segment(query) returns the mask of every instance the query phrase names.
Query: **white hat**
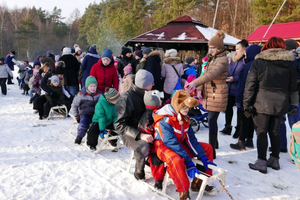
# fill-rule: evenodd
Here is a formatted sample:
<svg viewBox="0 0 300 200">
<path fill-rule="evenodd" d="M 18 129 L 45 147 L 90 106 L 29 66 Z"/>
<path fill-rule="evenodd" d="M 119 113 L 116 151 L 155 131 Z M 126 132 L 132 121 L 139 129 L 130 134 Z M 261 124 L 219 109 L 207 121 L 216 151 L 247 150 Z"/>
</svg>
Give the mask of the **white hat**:
<svg viewBox="0 0 300 200">
<path fill-rule="evenodd" d="M 64 47 L 62 55 L 71 55 L 72 53 L 71 52 L 71 48 L 67 47 Z"/>
<path fill-rule="evenodd" d="M 165 57 L 176 57 L 177 55 L 177 50 L 175 49 L 168 49 L 170 50 L 166 50 Z"/>
</svg>

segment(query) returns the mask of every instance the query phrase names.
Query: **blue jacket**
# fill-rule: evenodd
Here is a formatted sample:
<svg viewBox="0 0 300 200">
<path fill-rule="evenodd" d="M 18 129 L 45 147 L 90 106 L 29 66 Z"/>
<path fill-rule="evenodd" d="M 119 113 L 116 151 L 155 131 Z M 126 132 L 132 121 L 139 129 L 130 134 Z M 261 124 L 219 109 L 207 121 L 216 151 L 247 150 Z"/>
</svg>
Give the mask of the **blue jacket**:
<svg viewBox="0 0 300 200">
<path fill-rule="evenodd" d="M 242 71 L 243 65 L 243 60 L 244 56 L 243 55 L 240 59 L 235 62 L 231 61 L 229 65 L 229 69 L 228 76 L 232 76 L 233 78 L 233 82 L 227 82 L 228 86 L 229 95 L 234 96 L 236 95 L 237 86 L 239 81 L 239 76 L 241 69 Z"/>
<path fill-rule="evenodd" d="M 81 81 L 83 85 L 82 85 L 84 88 L 86 79 L 89 76 L 90 72 L 91 69 L 94 64 L 97 63 L 100 58 L 96 50 L 97 49 L 91 48 L 86 55 L 83 60 L 81 64 L 82 73 L 82 77 Z"/>
<path fill-rule="evenodd" d="M 181 126 L 177 118 L 177 114 L 171 105 L 172 104 L 167 104 L 162 108 L 155 112 L 153 117 L 155 122 L 155 129 L 154 140 L 161 140 L 166 146 L 179 155 L 184 159 L 185 165 L 192 161 L 191 157 L 188 154 L 184 148 L 182 148 L 182 145 L 185 145 L 190 151 L 193 155 L 199 159 L 203 156 L 205 156 L 205 152 L 200 143 L 198 142 L 194 132 L 188 123 L 184 120 L 182 120 L 183 124 Z"/>
<path fill-rule="evenodd" d="M 5 59 L 5 65 L 6 63 L 13 72 L 14 70 L 14 65 L 16 62 L 16 61 L 13 54 L 12 55 L 11 53 L 7 55 Z"/>
<path fill-rule="evenodd" d="M 236 105 L 238 109 L 243 110 L 243 98 L 246 80 L 250 67 L 256 55 L 260 53 L 262 48 L 261 46 L 257 45 L 251 45 L 246 48 L 246 57 L 244 60 L 245 63 L 243 68 L 241 69 L 238 80 L 239 79 L 236 91 Z"/>
</svg>

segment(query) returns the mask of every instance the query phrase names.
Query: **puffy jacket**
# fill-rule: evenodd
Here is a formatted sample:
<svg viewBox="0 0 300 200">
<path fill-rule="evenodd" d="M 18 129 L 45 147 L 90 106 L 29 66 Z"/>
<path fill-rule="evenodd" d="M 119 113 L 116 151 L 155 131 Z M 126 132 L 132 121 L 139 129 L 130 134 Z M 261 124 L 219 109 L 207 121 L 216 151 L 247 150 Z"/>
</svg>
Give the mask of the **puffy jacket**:
<svg viewBox="0 0 300 200">
<path fill-rule="evenodd" d="M 122 94 L 128 90 L 131 86 L 133 82 L 134 76 L 133 74 L 129 74 L 123 77 L 120 91 L 120 94 Z"/>
<path fill-rule="evenodd" d="M 296 68 L 294 64 L 295 57 L 293 53 L 282 49 L 279 48 L 275 49 L 268 49 L 262 52 L 256 56 L 254 61 L 253 61 L 248 74 L 245 87 L 244 96 L 243 102 L 244 108 L 248 108 L 253 105 L 256 109 L 256 112 L 259 113 L 269 115 L 282 115 L 286 114 L 288 106 L 289 100 L 289 94 L 296 90 L 297 84 L 297 77 Z"/>
<path fill-rule="evenodd" d="M 90 72 L 91 69 L 93 65 L 97 63 L 100 58 L 100 56 L 99 56 L 94 48 L 90 48 L 92 49 L 88 51 L 88 52 L 83 59 L 82 63 L 81 64 L 82 73 L 82 77 L 81 81 L 84 87 L 85 83 L 85 81 L 88 76 L 89 76 Z"/>
<path fill-rule="evenodd" d="M 0 78 L 8 78 L 8 74 L 9 75 L 12 77 L 13 77 L 13 73 L 12 73 L 10 68 L 9 68 L 7 64 L 2 64 L 4 65 L 0 65 Z"/>
<path fill-rule="evenodd" d="M 80 65 L 77 59 L 72 55 L 66 54 L 67 55 L 62 55 L 59 60 L 65 62 L 65 67 L 64 82 L 64 86 L 77 86 L 78 84 L 78 76 Z"/>
<path fill-rule="evenodd" d="M 159 86 L 162 86 L 161 73 L 161 66 L 160 62 L 161 62 L 160 56 L 160 52 L 156 51 L 154 51 L 149 54 L 147 60 L 146 58 L 145 70 L 146 70 L 153 74 L 155 85 L 156 88 L 159 88 Z"/>
<path fill-rule="evenodd" d="M 203 107 L 207 110 L 217 112 L 221 112 L 226 110 L 228 98 L 228 87 L 226 83 L 226 79 L 228 75 L 228 60 L 225 51 L 220 51 L 208 64 L 205 71 L 203 75 L 192 81 L 195 85 L 197 87 L 204 92 Z"/>
<path fill-rule="evenodd" d="M 181 156 L 184 160 L 185 164 L 187 164 L 192 161 L 190 156 L 188 154 L 185 149 L 181 147 L 181 144 L 185 144 L 193 155 L 199 159 L 203 156 L 205 156 L 204 150 L 200 144 L 195 136 L 194 132 L 186 120 L 182 120 L 183 124 L 184 125 L 180 125 L 177 116 L 176 112 L 169 103 L 162 108 L 155 112 L 153 117 L 154 119 L 154 126 L 155 130 L 154 137 L 155 140 L 160 140 L 169 148 L 173 151 Z M 189 121 L 189 116 L 188 119 Z"/>
<path fill-rule="evenodd" d="M 183 75 L 183 66 L 180 61 L 180 58 L 178 57 L 172 57 L 164 59 L 164 62 L 162 66 L 161 77 L 165 78 L 163 90 L 168 94 L 172 94 L 173 91 L 176 84 L 178 80 L 178 76 L 172 66 L 172 64 L 177 71 L 180 77 Z"/>
<path fill-rule="evenodd" d="M 102 63 L 102 59 L 99 59 L 97 63 L 93 65 L 93 66 L 90 72 L 90 75 L 95 77 L 98 83 L 98 85 L 97 89 L 103 93 L 106 87 L 112 88 L 112 87 L 119 91 L 119 81 L 117 71 L 114 65 L 114 60 L 112 59 L 110 64 L 108 66 L 104 66 Z"/>
<path fill-rule="evenodd" d="M 236 95 L 237 86 L 239 81 L 239 76 L 240 72 L 243 68 L 243 63 L 244 53 L 239 55 L 235 55 L 236 51 L 233 56 L 233 58 L 229 65 L 229 69 L 228 76 L 232 76 L 233 77 L 233 81 L 231 82 L 227 82 L 228 85 L 229 95 L 234 96 Z"/>
<path fill-rule="evenodd" d="M 245 85 L 249 69 L 256 55 L 260 53 L 262 48 L 262 46 L 256 45 L 251 45 L 246 48 L 246 57 L 248 58 L 244 59 L 244 61 L 245 63 L 240 72 L 238 80 L 239 80 L 238 83 L 236 91 L 236 105 L 238 109 L 243 110 L 243 101 Z"/>
<path fill-rule="evenodd" d="M 143 99 L 145 91 L 144 89 L 139 88 L 134 84 L 132 84 L 132 85 L 129 90 L 128 90 L 122 95 L 120 97 L 116 104 L 117 121 L 115 123 L 115 128 L 118 133 L 123 137 L 131 137 L 139 140 L 140 132 L 138 129 L 138 124 L 146 109 L 145 108 L 144 100 Z"/>
<path fill-rule="evenodd" d="M 74 97 L 71 107 L 71 112 L 74 116 L 87 115 L 93 115 L 95 110 L 95 105 L 97 104 L 99 97 L 100 99 L 101 92 L 99 91 L 97 91 L 93 94 L 90 93 L 86 88 L 82 88 L 80 92 Z"/>
</svg>

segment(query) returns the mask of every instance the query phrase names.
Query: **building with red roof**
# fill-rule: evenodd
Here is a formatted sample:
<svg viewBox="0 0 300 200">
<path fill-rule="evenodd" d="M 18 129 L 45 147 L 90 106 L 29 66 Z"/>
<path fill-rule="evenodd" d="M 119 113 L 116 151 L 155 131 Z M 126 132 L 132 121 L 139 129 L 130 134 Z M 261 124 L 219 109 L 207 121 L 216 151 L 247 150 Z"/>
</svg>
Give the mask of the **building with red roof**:
<svg viewBox="0 0 300 200">
<path fill-rule="evenodd" d="M 217 30 L 207 26 L 202 22 L 189 16 L 185 15 L 170 22 L 166 25 L 157 29 L 152 30 L 148 32 L 144 33 L 129 40 L 124 45 L 134 47 L 139 43 L 145 46 L 150 47 L 167 49 L 174 48 L 178 50 L 188 50 L 207 51 L 207 44 L 211 37 L 216 34 Z M 224 43 L 226 47 L 234 47 L 239 40 L 240 40 L 225 33 Z"/>
<path fill-rule="evenodd" d="M 298 42 L 299 45 L 300 41 L 300 21 L 296 22 L 294 22 L 277 24 L 273 24 L 266 35 L 262 41 L 262 39 L 264 35 L 269 27 L 269 25 L 266 25 L 258 27 L 252 34 L 251 33 L 247 39 L 248 43 L 260 43 L 260 42 L 264 43 L 269 39 L 272 37 L 280 37 L 284 39 L 284 40 L 289 39 L 293 39 Z"/>
</svg>

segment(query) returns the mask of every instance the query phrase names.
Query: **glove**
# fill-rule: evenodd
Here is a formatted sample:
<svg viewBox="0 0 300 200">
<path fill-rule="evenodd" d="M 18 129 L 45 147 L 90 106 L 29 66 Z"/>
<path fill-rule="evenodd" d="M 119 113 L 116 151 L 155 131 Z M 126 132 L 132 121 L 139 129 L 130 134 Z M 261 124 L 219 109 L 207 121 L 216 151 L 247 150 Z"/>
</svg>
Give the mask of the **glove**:
<svg viewBox="0 0 300 200">
<path fill-rule="evenodd" d="M 53 98 L 58 98 L 58 96 L 56 92 L 51 92 L 49 95 Z"/>
<path fill-rule="evenodd" d="M 205 170 L 208 170 L 208 164 L 210 164 L 216 166 L 218 166 L 216 164 L 209 160 L 206 156 L 202 156 L 200 159 L 202 162 L 204 166 Z"/>
<path fill-rule="evenodd" d="M 107 133 L 105 129 L 104 130 L 100 130 L 100 132 L 99 136 L 103 139 L 104 139 L 104 134 L 108 135 L 107 134 Z"/>
<path fill-rule="evenodd" d="M 191 161 L 186 165 L 187 169 L 187 173 L 190 178 L 195 178 L 195 173 L 200 174 L 200 173 L 193 162 Z"/>
<path fill-rule="evenodd" d="M 244 114 L 248 119 L 250 117 L 254 117 L 256 115 L 256 111 L 255 107 L 251 106 L 249 107 L 244 109 Z"/>
<path fill-rule="evenodd" d="M 80 116 L 77 116 L 75 117 L 77 122 L 80 123 Z"/>
</svg>

